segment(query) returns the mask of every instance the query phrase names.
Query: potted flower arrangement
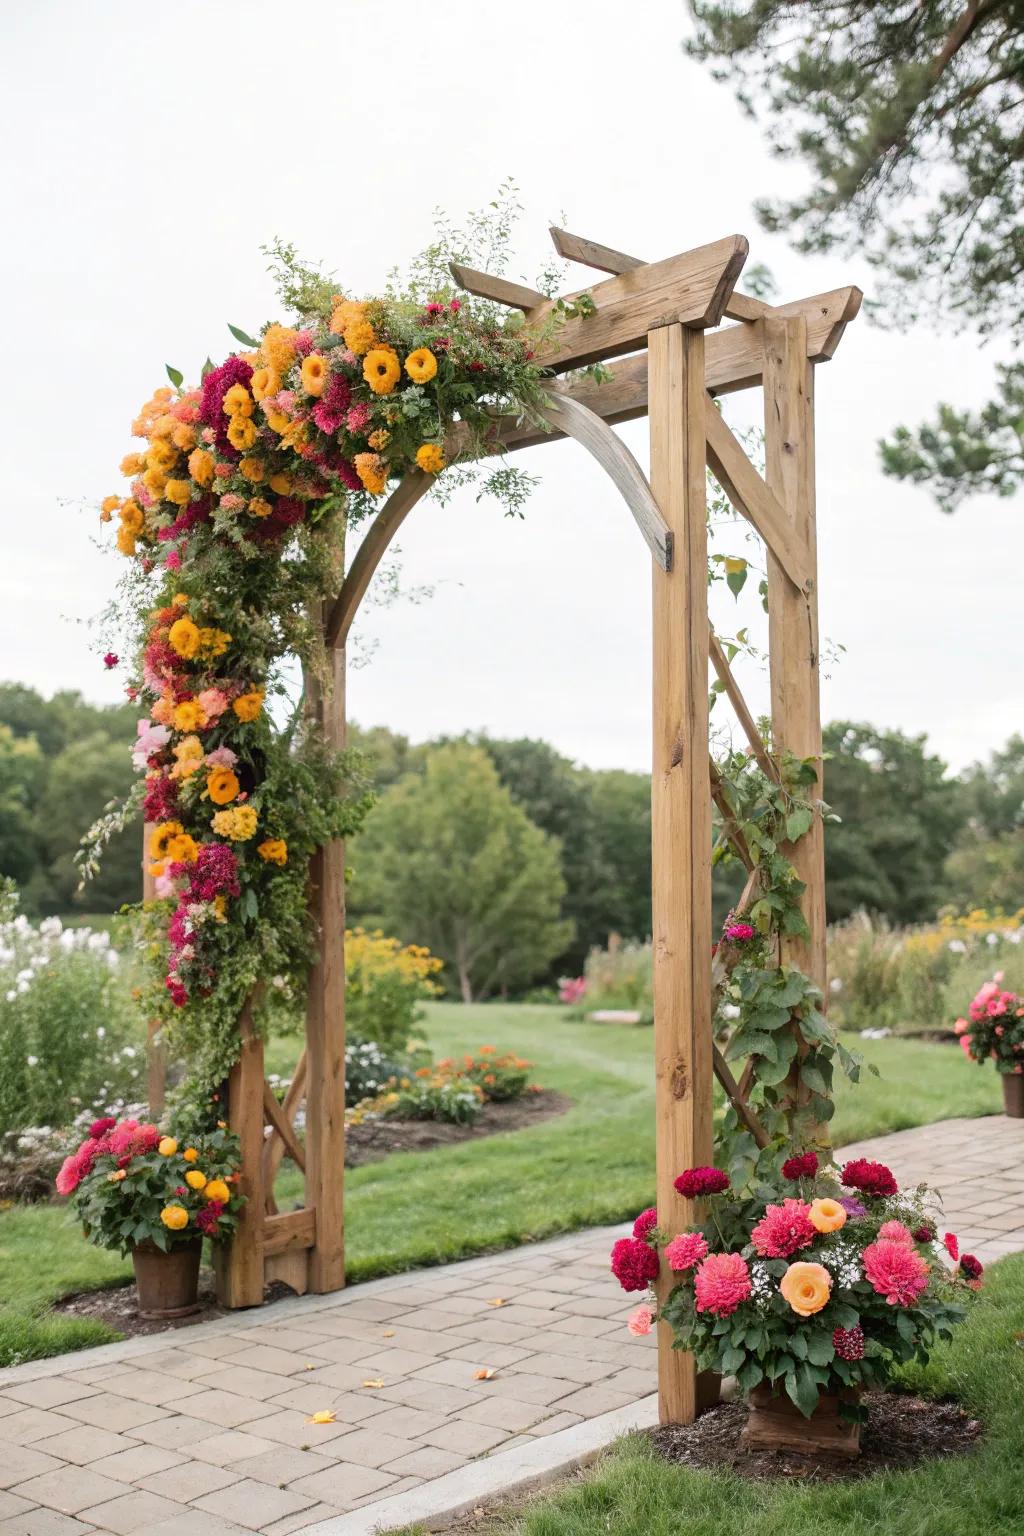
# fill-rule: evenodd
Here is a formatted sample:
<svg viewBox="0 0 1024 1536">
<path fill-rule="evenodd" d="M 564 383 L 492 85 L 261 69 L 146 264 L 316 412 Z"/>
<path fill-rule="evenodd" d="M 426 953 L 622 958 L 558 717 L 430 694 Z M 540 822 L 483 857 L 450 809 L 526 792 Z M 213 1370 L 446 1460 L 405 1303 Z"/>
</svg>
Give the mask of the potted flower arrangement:
<svg viewBox="0 0 1024 1536">
<path fill-rule="evenodd" d="M 173 1319 L 196 1311 L 203 1237 L 216 1241 L 231 1235 L 243 1200 L 237 1191 L 239 1152 L 237 1139 L 220 1123 L 214 1131 L 181 1145 L 174 1135 L 164 1135 L 155 1124 L 104 1117 L 95 1121 L 83 1143 L 66 1158 L 55 1180 L 58 1193 L 71 1197 L 88 1239 L 103 1247 L 132 1256 L 141 1316 L 153 1319 Z"/>
<path fill-rule="evenodd" d="M 1002 988 L 1003 972 L 997 972 L 993 979 L 983 984 L 969 1006 L 967 1018 L 961 1017 L 956 1020 L 954 1027 L 966 1056 L 980 1064 L 993 1060 L 1002 1079 L 1005 1114 L 1011 1118 L 1024 1118 L 1024 997 Z"/>
<path fill-rule="evenodd" d="M 675 1182 L 679 1195 L 700 1202 L 705 1220 L 666 1241 L 652 1208 L 637 1218 L 632 1236 L 618 1240 L 612 1251 L 611 1268 L 626 1291 L 644 1290 L 659 1281 L 660 1301 L 654 1295 L 630 1317 L 630 1331 L 641 1335 L 660 1319 L 672 1329 L 676 1346 L 693 1352 L 699 1367 L 734 1376 L 747 1394 L 750 1412 L 744 1438 L 747 1449 L 788 1449 L 851 1458 L 859 1454 L 860 1390 L 884 1385 L 894 1364 L 926 1356 L 934 1340 L 947 1337 L 964 1315 L 963 1301 L 979 1286 L 983 1267 L 971 1254 L 960 1256 L 956 1238 L 946 1233 L 943 1246 L 955 1269 L 942 1262 L 935 1224 L 927 1213 L 925 1189 L 902 1193 L 888 1167 L 859 1158 L 837 1170 L 812 1151 L 789 1156 L 774 1177 L 747 1192 L 734 1191 L 727 1173 L 712 1167 L 685 1170 Z"/>
</svg>

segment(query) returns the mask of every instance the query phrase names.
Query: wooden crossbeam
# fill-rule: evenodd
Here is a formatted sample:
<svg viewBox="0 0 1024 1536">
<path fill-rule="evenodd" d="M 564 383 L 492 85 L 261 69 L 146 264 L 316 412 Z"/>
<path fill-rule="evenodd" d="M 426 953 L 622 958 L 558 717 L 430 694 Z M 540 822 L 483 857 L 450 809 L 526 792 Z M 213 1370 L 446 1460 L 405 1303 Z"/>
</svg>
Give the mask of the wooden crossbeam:
<svg viewBox="0 0 1024 1536">
<path fill-rule="evenodd" d="M 779 771 L 767 751 L 759 731 L 736 681 L 722 646 L 712 628 L 709 635 L 709 651 L 711 662 L 748 741 L 750 748 L 763 772 L 776 783 L 780 782 Z"/>
<path fill-rule="evenodd" d="M 642 260 L 585 238 L 577 236 L 552 225 L 548 231 L 556 250 L 560 256 L 611 274 L 620 274 L 645 264 Z"/>
<path fill-rule="evenodd" d="M 709 467 L 737 511 L 751 523 L 796 588 L 802 591 L 806 589 L 809 579 L 806 558 L 793 533 L 790 521 L 781 503 L 756 470 L 710 398 L 706 418 L 707 463 Z"/>
<path fill-rule="evenodd" d="M 316 1217 L 314 1209 L 301 1209 L 297 1211 L 276 1214 L 265 1217 L 262 1228 L 264 1256 L 269 1257 L 294 1249 L 308 1249 L 314 1246 L 316 1235 Z"/>
<path fill-rule="evenodd" d="M 743 321 L 753 322 L 764 318 L 774 312 L 772 306 L 752 296 L 734 291 L 726 305 L 724 313 L 730 318 Z"/>
<path fill-rule="evenodd" d="M 709 758 L 709 773 L 711 797 L 723 819 L 723 833 L 748 871 L 753 872 L 755 867 L 754 862 L 724 792 L 721 775 L 713 758 Z"/>
<path fill-rule="evenodd" d="M 469 267 L 452 261 L 448 267 L 460 289 L 476 296 L 528 312 L 547 301 L 547 296 L 529 287 Z"/>
<path fill-rule="evenodd" d="M 275 1179 L 286 1150 L 285 1142 L 279 1137 L 274 1136 L 265 1141 L 263 1152 L 263 1177 L 266 1210 L 270 1213 L 277 1211 L 273 1193 Z M 293 1124 L 298 1109 L 305 1095 L 307 1063 L 307 1052 L 303 1049 L 296 1064 L 292 1078 L 281 1106 L 281 1110 L 289 1125 Z"/>
<path fill-rule="evenodd" d="M 301 1170 L 305 1171 L 306 1163 L 305 1152 L 295 1133 L 294 1128 L 274 1094 L 269 1084 L 265 1080 L 263 1095 L 264 1111 L 268 1125 L 280 1139 L 291 1158 Z"/>
</svg>

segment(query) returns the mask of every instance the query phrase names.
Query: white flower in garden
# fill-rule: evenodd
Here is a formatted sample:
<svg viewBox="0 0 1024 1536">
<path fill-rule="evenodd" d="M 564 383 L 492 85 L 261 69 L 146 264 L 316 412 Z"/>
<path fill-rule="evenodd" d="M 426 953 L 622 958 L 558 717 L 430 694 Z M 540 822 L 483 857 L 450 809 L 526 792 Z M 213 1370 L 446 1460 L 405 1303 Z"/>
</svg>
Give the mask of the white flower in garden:
<svg viewBox="0 0 1024 1536">
<path fill-rule="evenodd" d="M 967 944 L 962 940 L 954 939 L 948 942 L 948 950 L 955 954 L 962 954 L 967 952 Z"/>
<path fill-rule="evenodd" d="M 27 1065 L 30 1067 L 34 1067 L 38 1065 L 38 1057 L 29 1054 L 26 1058 Z"/>
<path fill-rule="evenodd" d="M 63 925 L 60 919 L 54 915 L 43 920 L 39 926 L 39 935 L 48 937 L 60 935 L 63 929 Z"/>
<path fill-rule="evenodd" d="M 30 983 L 26 980 L 19 980 L 17 984 L 17 992 L 20 996 L 26 994 L 30 988 Z"/>
<path fill-rule="evenodd" d="M 112 970 L 116 970 L 120 963 L 120 958 L 118 952 L 113 949 L 106 950 L 106 960 L 108 967 Z"/>
<path fill-rule="evenodd" d="M 125 1046 L 121 1052 L 121 1056 L 128 1059 L 132 1059 L 136 1056 L 136 1051 L 133 1047 Z"/>
<path fill-rule="evenodd" d="M 30 925 L 27 918 L 24 914 L 20 914 L 14 919 L 13 926 L 14 930 L 19 934 L 23 934 L 29 931 Z"/>
<path fill-rule="evenodd" d="M 16 989 L 11 989 L 6 992 L 6 1001 L 13 1002 L 17 999 L 18 993 Z"/>
<path fill-rule="evenodd" d="M 721 1014 L 724 1019 L 732 1021 L 739 1018 L 741 1011 L 738 1005 L 732 1004 L 723 1004 L 720 1010 Z"/>
<path fill-rule="evenodd" d="M 58 944 L 61 950 L 66 953 L 70 953 L 76 948 L 77 938 L 75 930 L 67 929 L 60 934 L 58 940 Z"/>
<path fill-rule="evenodd" d="M 34 971 L 30 968 L 26 968 L 17 973 L 15 979 L 17 983 L 27 983 L 34 979 Z"/>
<path fill-rule="evenodd" d="M 843 985 L 842 977 L 834 977 L 830 982 L 830 991 L 837 994 L 842 991 Z"/>
<path fill-rule="evenodd" d="M 106 1032 L 105 1027 L 99 1026 L 96 1030 L 96 1037 L 101 1040 L 105 1038 Z"/>
<path fill-rule="evenodd" d="M 994 946 L 998 944 L 1000 936 L 995 933 L 989 933 L 986 937 L 986 943 L 990 946 Z"/>
</svg>

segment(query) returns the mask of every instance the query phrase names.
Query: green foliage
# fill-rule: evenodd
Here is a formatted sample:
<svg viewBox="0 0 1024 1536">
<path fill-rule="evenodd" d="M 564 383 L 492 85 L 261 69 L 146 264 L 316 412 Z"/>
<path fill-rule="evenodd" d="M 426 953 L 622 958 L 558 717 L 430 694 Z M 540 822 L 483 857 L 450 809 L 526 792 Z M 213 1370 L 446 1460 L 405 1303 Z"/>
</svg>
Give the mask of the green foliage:
<svg viewBox="0 0 1024 1536">
<path fill-rule="evenodd" d="M 404 1069 L 404 1065 L 387 1056 L 377 1040 L 363 1038 L 347 1027 L 345 1053 L 345 1106 L 353 1106 L 384 1092 L 392 1079 L 398 1077 Z"/>
<path fill-rule="evenodd" d="M 385 1050 L 397 1055 L 404 1051 L 422 1015 L 420 1003 L 441 990 L 434 978 L 443 964 L 420 945 L 401 946 L 398 941 L 379 932 L 368 933 L 358 928 L 347 932 L 345 948 L 346 990 L 346 1023 L 359 1037 L 376 1042 Z"/>
<path fill-rule="evenodd" d="M 387 1113 L 400 1118 L 419 1120 L 434 1120 L 462 1125 L 472 1125 L 478 1120 L 483 1108 L 483 1096 L 479 1089 L 465 1079 L 454 1078 L 418 1080 L 414 1078 L 387 1096 Z"/>
</svg>

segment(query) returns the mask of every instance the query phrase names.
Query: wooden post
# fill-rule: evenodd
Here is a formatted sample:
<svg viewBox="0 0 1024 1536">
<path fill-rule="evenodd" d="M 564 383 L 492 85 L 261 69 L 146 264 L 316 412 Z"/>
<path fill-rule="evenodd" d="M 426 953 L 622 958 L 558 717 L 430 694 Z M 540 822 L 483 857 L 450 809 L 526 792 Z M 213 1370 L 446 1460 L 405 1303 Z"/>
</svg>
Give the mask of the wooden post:
<svg viewBox="0 0 1024 1536">
<path fill-rule="evenodd" d="M 789 750 L 800 758 L 814 757 L 819 772 L 815 795 L 823 794 L 821 723 L 820 719 L 814 442 L 814 369 L 807 356 L 807 322 L 804 316 L 764 319 L 764 389 L 766 482 L 788 514 L 791 531 L 809 577 L 808 590 L 798 591 L 769 550 L 768 557 L 768 591 L 771 700 L 774 744 L 777 754 Z M 810 939 L 783 938 L 780 958 L 802 969 L 826 996 L 827 968 L 823 824 L 818 815 L 807 835 L 785 850 L 806 888 L 802 906 L 810 929 Z M 799 1098 L 795 1077 L 791 1095 Z"/>
<path fill-rule="evenodd" d="M 307 1013 L 306 1206 L 315 1210 L 315 1242 L 309 1254 L 308 1288 L 317 1294 L 340 1289 L 344 1284 L 343 1185 L 345 1130 L 345 844 L 336 841 L 319 850 L 311 862 L 311 897 L 318 934 L 318 960 L 309 977 Z M 330 649 L 331 687 L 326 693 L 311 679 L 307 681 L 307 708 L 320 720 L 328 750 L 342 750 L 346 740 L 345 650 L 338 647 Z"/>
<path fill-rule="evenodd" d="M 254 1000 L 250 995 L 239 1019 L 241 1053 L 229 1073 L 227 1092 L 227 1118 L 230 1129 L 239 1137 L 241 1149 L 241 1192 L 245 1197 L 237 1229 L 228 1244 L 214 1244 L 218 1299 L 225 1307 L 238 1308 L 262 1305 L 264 1297 L 264 1267 L 263 1234 L 265 1216 L 263 1179 L 264 1107 L 264 1049 L 262 1039 L 255 1033 L 252 1016 Z"/>
<path fill-rule="evenodd" d="M 649 401 L 652 491 L 674 540 L 670 570 L 653 567 L 653 696 L 652 851 L 654 1030 L 656 1094 L 657 1201 L 660 1227 L 672 1236 L 696 1214 L 674 1191 L 673 1180 L 682 1169 L 712 1162 L 711 903 L 711 812 L 708 772 L 708 647 L 704 334 L 672 323 L 649 333 Z M 691 1422 L 700 1409 L 694 1357 L 673 1349 L 670 1327 L 659 1324 L 659 1407 L 661 1422 Z M 658 1282 L 662 1295 L 672 1284 L 670 1274 Z"/>
<path fill-rule="evenodd" d="M 150 1018 L 147 1023 L 147 1099 L 150 1117 L 155 1121 L 163 1114 L 166 1100 L 166 1079 L 167 1071 L 166 1048 L 159 1036 L 163 1021 L 158 1018 Z M 153 824 L 145 823 L 143 829 L 142 852 L 142 900 L 147 903 L 155 898 L 155 879 L 150 873 L 149 847 Z"/>
</svg>

